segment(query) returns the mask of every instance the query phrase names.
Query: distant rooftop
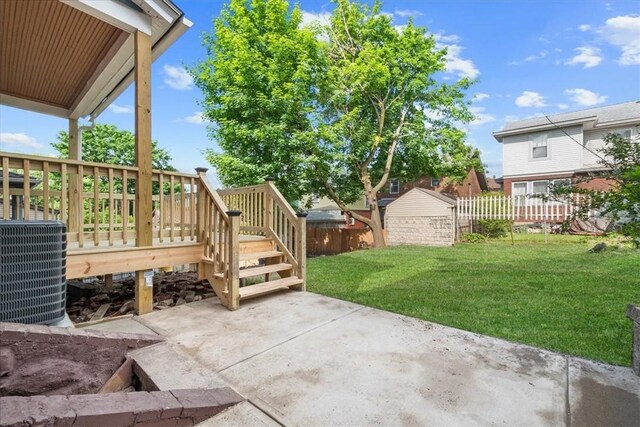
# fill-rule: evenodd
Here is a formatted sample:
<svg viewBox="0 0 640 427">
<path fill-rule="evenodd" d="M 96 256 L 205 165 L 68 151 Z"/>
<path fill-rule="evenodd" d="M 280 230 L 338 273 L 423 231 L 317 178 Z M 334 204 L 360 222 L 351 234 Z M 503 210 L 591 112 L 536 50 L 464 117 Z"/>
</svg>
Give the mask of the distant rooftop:
<svg viewBox="0 0 640 427">
<path fill-rule="evenodd" d="M 619 122 L 625 122 L 637 120 L 640 123 L 640 100 L 634 101 L 577 111 L 558 114 L 547 116 L 536 117 L 510 122 L 507 123 L 502 130 L 493 133 L 494 137 L 501 142 L 503 136 L 510 135 L 532 130 L 538 128 L 554 127 L 554 125 L 572 125 L 587 122 L 593 122 L 593 127 L 600 127 Z"/>
</svg>

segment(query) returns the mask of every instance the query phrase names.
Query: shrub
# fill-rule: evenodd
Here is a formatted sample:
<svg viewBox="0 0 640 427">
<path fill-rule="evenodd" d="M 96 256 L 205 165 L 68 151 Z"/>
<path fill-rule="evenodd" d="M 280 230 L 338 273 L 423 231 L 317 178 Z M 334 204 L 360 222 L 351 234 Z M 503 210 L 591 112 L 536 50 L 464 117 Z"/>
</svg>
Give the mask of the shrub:
<svg viewBox="0 0 640 427">
<path fill-rule="evenodd" d="M 461 241 L 463 242 L 470 243 L 481 243 L 486 241 L 486 237 L 482 235 L 477 233 L 467 233 L 461 237 Z"/>
<path fill-rule="evenodd" d="M 506 237 L 510 229 L 510 220 L 486 219 L 483 220 L 477 220 L 475 229 L 476 228 L 478 233 L 486 237 L 491 238 Z"/>
</svg>

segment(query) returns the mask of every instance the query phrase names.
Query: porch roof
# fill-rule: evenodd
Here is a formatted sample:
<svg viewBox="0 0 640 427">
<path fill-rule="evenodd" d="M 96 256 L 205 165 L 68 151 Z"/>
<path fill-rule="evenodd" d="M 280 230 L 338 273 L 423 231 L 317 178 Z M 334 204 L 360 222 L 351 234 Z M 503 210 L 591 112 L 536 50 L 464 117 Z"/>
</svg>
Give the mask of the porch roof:
<svg viewBox="0 0 640 427">
<path fill-rule="evenodd" d="M 130 85 L 134 77 L 134 33 L 140 31 L 151 36 L 153 60 L 157 58 L 187 30 L 192 24 L 170 0 L 105 0 L 98 2 L 90 0 L 42 0 L 38 1 L 4 0 L 0 2 L 0 104 L 7 105 L 56 116 L 75 119 L 86 116 L 97 116 Z"/>
</svg>

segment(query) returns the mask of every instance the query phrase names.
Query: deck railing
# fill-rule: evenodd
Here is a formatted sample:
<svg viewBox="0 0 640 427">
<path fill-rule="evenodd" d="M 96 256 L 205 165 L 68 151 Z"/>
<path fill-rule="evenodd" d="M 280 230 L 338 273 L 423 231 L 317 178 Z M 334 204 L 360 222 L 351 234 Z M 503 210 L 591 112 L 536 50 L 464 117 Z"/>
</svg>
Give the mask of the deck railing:
<svg viewBox="0 0 640 427">
<path fill-rule="evenodd" d="M 2 166 L 1 215 L 2 219 L 44 220 L 55 219 L 67 223 L 67 239 L 78 247 L 128 245 L 135 243 L 135 208 L 136 198 L 134 192 L 138 171 L 136 167 L 105 164 L 11 153 L 0 152 L 0 162 Z M 193 191 L 199 178 L 197 175 L 155 170 L 152 176 L 154 191 L 152 198 L 153 208 L 153 237 L 161 242 L 196 241 L 195 219 L 196 215 L 195 205 L 196 195 Z"/>
<path fill-rule="evenodd" d="M 306 243 L 306 220 L 305 215 L 297 214 L 270 179 L 263 184 L 245 187 L 219 190 L 217 191 L 228 208 L 241 211 L 240 224 L 240 233 L 260 235 L 273 239 L 278 250 L 282 251 L 288 263 L 292 264 L 293 269 L 300 278 L 304 279 L 305 273 Z"/>
</svg>

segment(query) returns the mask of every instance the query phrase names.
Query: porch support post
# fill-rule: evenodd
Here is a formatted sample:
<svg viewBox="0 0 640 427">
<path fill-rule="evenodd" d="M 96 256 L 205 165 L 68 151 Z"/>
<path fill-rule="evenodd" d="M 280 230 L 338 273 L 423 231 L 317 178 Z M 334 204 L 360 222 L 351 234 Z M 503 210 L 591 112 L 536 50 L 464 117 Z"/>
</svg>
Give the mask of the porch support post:
<svg viewBox="0 0 640 427">
<path fill-rule="evenodd" d="M 207 200 L 203 182 L 206 178 L 206 173 L 208 169 L 203 167 L 195 168 L 199 178 L 197 186 L 197 214 L 196 233 L 197 241 L 201 242 L 205 245 L 211 245 L 206 235 L 205 236 L 206 208 Z M 198 265 L 197 272 L 198 270 L 198 280 L 202 280 L 206 279 L 205 266 L 202 260 Z M 204 253 L 206 256 L 209 252 L 207 247 L 205 246 Z M 218 263 L 218 260 L 214 258 L 214 262 Z"/>
<path fill-rule="evenodd" d="M 138 30 L 135 35 L 135 162 L 138 172 L 136 183 L 135 208 L 136 247 L 152 246 L 152 163 L 151 114 L 151 43 L 150 36 Z M 135 272 L 135 310 L 137 314 L 144 314 L 153 311 L 153 287 L 149 285 L 144 276 L 144 270 Z"/>
<path fill-rule="evenodd" d="M 296 234 L 295 251 L 295 255 L 298 265 L 297 277 L 303 281 L 303 283 L 296 288 L 305 292 L 306 288 L 306 222 L 307 212 L 297 212 L 298 222 L 298 229 Z"/>
<path fill-rule="evenodd" d="M 78 173 L 68 173 L 68 221 L 67 228 L 70 233 L 77 232 L 82 232 L 79 228 L 79 209 L 82 189 L 78 186 Z M 72 160 L 82 160 L 82 148 L 80 142 L 78 120 L 69 118 L 68 141 L 68 157 Z"/>
<path fill-rule="evenodd" d="M 235 310 L 239 308 L 240 297 L 239 292 L 239 237 L 240 219 L 241 211 L 233 210 L 227 212 L 229 219 L 229 234 L 228 251 L 227 255 L 229 264 L 229 289 L 228 300 L 229 304 L 227 308 L 231 310 Z"/>
</svg>

